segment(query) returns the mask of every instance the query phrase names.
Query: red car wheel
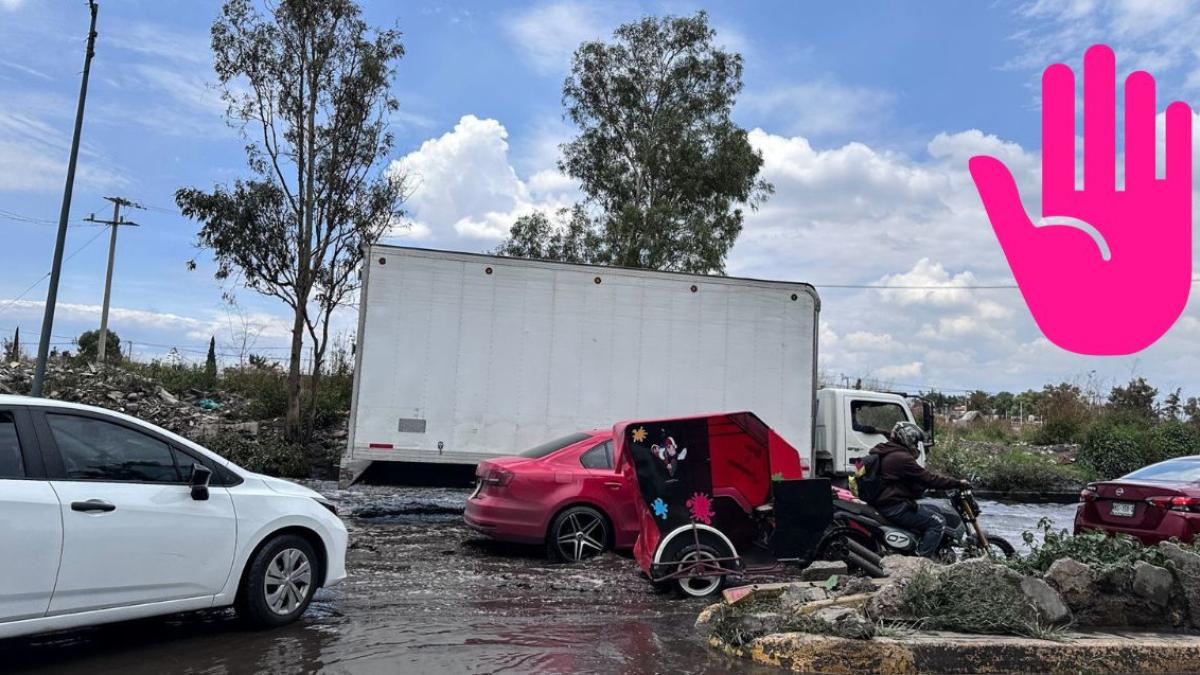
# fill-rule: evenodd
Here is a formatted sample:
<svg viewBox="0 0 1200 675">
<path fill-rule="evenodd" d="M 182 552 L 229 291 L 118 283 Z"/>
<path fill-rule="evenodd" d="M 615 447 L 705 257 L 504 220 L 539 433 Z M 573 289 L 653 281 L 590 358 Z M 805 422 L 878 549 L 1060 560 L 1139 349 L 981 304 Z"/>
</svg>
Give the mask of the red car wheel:
<svg viewBox="0 0 1200 675">
<path fill-rule="evenodd" d="M 549 530 L 547 541 L 548 554 L 551 558 L 566 562 L 579 562 L 608 550 L 610 539 L 607 518 L 597 509 L 587 506 L 573 506 L 561 512 L 554 520 Z"/>
</svg>

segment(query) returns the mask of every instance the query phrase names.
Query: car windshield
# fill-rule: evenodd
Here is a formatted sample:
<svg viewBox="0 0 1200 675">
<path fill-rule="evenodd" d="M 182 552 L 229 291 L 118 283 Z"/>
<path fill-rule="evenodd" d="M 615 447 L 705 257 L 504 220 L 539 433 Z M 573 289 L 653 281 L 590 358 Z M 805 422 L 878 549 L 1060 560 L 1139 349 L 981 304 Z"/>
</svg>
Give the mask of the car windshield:
<svg viewBox="0 0 1200 675">
<path fill-rule="evenodd" d="M 589 434 L 577 432 L 572 434 L 538 445 L 520 453 L 521 457 L 536 459 L 544 457 L 552 453 L 589 438 Z"/>
<path fill-rule="evenodd" d="M 1200 458 L 1179 458 L 1158 463 L 1143 468 L 1126 475 L 1123 479 L 1138 480 L 1184 482 L 1195 482 L 1200 481 Z"/>
</svg>

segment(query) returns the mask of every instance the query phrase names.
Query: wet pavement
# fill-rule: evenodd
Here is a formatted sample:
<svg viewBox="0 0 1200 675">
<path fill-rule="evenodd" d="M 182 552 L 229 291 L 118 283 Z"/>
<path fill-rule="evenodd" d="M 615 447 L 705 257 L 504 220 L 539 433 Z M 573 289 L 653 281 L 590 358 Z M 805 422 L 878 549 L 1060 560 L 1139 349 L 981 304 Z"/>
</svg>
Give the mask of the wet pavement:
<svg viewBox="0 0 1200 675">
<path fill-rule="evenodd" d="M 776 671 L 733 660 L 706 648 L 691 626 L 704 601 L 686 601 L 653 593 L 629 557 L 609 554 L 577 566 L 548 563 L 541 548 L 504 545 L 482 539 L 463 525 L 459 514 L 468 492 L 464 490 L 364 486 L 338 492 L 331 483 L 314 486 L 338 502 L 351 531 L 347 582 L 318 593 L 306 615 L 293 626 L 266 632 L 246 632 L 228 610 L 153 619 L 44 636 L 0 641 L 0 672 L 89 673 L 375 673 L 764 673 Z M 1074 506 L 984 504 L 984 519 L 992 531 L 1020 545 L 1020 531 L 1033 528 L 1040 517 L 1050 517 L 1058 527 L 1070 527 Z"/>
</svg>

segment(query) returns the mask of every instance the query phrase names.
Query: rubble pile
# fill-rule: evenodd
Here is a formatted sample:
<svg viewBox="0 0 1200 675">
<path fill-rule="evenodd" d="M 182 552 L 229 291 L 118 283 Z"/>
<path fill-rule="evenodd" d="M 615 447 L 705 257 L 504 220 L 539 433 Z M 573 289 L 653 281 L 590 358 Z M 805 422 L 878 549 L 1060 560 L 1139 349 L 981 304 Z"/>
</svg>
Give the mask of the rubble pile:
<svg viewBox="0 0 1200 675">
<path fill-rule="evenodd" d="M 1067 558 L 1055 562 L 1044 574 L 1024 575 L 1007 566 L 982 558 L 942 566 L 918 557 L 886 556 L 882 563 L 889 576 L 881 584 L 840 574 L 823 582 L 803 581 L 745 594 L 706 609 L 696 623 L 712 642 L 740 648 L 768 634 L 803 633 L 861 640 L 873 638 L 882 626 L 988 634 L 1042 637 L 1068 625 L 1076 628 L 1200 630 L 1200 554 L 1170 541 L 1158 545 L 1167 562 L 1161 567 L 1140 560 L 1130 565 L 1092 566 Z"/>
<path fill-rule="evenodd" d="M 244 422 L 249 404 L 245 399 L 225 392 L 188 390 L 176 396 L 154 381 L 124 369 L 113 367 L 105 368 L 92 365 L 74 365 L 52 360 L 47 367 L 47 376 L 43 394 L 48 398 L 97 406 L 134 416 L 190 438 L 203 438 L 231 426 L 252 434 L 257 432 L 257 424 Z M 27 395 L 31 387 L 34 368 L 31 362 L 0 363 L 0 393 Z"/>
</svg>

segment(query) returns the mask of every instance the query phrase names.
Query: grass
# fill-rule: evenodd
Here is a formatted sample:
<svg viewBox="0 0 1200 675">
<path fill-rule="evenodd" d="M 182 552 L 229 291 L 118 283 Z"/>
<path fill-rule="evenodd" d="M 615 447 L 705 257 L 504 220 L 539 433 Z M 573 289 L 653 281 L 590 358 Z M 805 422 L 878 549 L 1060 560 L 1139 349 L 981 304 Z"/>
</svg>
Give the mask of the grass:
<svg viewBox="0 0 1200 675">
<path fill-rule="evenodd" d="M 1061 629 L 1044 624 L 1038 619 L 1036 611 L 1027 601 L 1016 586 L 997 577 L 980 577 L 975 569 L 964 566 L 952 566 L 937 570 L 923 569 L 917 571 L 905 589 L 904 604 L 906 612 L 916 619 L 922 629 L 981 634 L 1020 635 L 1042 639 L 1048 639 L 1061 634 Z"/>
<path fill-rule="evenodd" d="M 929 452 L 929 469 L 945 475 L 967 478 L 979 488 L 1001 491 L 1038 492 L 1071 491 L 1080 489 L 1091 477 L 1085 468 L 1074 464 L 1060 464 L 1051 456 L 1019 448 L 1010 448 L 997 451 L 987 448 L 972 447 L 957 436 L 946 436 Z"/>
</svg>

